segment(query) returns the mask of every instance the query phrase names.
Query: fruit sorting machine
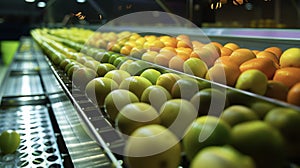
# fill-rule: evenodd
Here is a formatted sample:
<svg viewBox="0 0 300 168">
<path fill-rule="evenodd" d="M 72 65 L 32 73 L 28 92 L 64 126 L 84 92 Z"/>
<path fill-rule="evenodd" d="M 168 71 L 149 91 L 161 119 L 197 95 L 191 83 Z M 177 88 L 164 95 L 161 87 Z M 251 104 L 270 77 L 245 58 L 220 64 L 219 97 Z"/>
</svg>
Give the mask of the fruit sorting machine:
<svg viewBox="0 0 300 168">
<path fill-rule="evenodd" d="M 85 94 L 74 86 L 64 71 L 62 70 L 46 56 L 44 54 L 36 43 L 30 38 L 25 38 L 21 40 L 21 44 L 12 64 L 1 87 L 0 94 L 1 105 L 0 110 L 2 129 L 13 129 L 21 132 L 21 142 L 20 146 L 16 152 L 10 155 L 1 156 L 1 164 L 23 167 L 69 167 L 73 166 L 78 167 L 126 167 L 123 162 L 123 157 L 114 153 L 122 153 L 125 144 L 125 140 L 114 128 L 111 122 L 108 120 L 103 108 L 99 108 L 89 101 Z M 269 35 L 271 31 L 267 30 L 264 31 L 252 30 L 245 31 L 237 29 L 205 29 L 203 30 L 212 41 L 217 41 L 223 43 L 230 41 L 256 49 L 262 49 L 268 45 L 278 46 L 284 49 L 291 47 L 299 47 L 299 43 L 298 32 L 290 31 L 272 32 L 283 36 L 275 37 L 262 37 L 261 33 L 265 32 Z M 246 100 L 253 99 L 257 99 L 270 102 L 283 107 L 287 107 L 300 111 L 299 107 L 261 96 L 220 85 L 220 86 L 230 90 L 237 91 L 245 96 Z M 191 30 L 185 30 L 186 34 L 191 36 L 191 38 L 198 38 Z M 148 28 L 137 28 L 130 31 L 139 31 L 152 32 Z M 167 33 L 178 32 L 170 28 L 163 30 Z M 259 36 L 247 35 L 242 33 L 257 33 Z M 108 29 L 113 30 L 117 32 L 125 29 L 115 28 Z M 286 38 L 286 33 L 294 35 L 290 38 Z M 170 71 L 173 70 L 160 66 L 157 67 Z M 182 167 L 188 167 L 187 163 L 183 162 Z"/>
</svg>

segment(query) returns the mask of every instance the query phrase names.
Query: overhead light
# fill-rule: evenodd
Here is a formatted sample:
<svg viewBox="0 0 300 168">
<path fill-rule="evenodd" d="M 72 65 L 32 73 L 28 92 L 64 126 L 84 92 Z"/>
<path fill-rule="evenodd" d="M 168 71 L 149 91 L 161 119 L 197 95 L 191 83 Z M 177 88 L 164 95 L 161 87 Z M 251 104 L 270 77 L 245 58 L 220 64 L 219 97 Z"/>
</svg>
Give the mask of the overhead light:
<svg viewBox="0 0 300 168">
<path fill-rule="evenodd" d="M 35 2 L 35 0 L 25 0 L 25 2 L 29 2 L 30 3 Z"/>
<path fill-rule="evenodd" d="M 85 0 L 77 0 L 78 3 L 85 3 L 87 1 Z"/>
<path fill-rule="evenodd" d="M 46 2 L 41 1 L 37 3 L 37 7 L 42 8 L 46 7 Z"/>
</svg>

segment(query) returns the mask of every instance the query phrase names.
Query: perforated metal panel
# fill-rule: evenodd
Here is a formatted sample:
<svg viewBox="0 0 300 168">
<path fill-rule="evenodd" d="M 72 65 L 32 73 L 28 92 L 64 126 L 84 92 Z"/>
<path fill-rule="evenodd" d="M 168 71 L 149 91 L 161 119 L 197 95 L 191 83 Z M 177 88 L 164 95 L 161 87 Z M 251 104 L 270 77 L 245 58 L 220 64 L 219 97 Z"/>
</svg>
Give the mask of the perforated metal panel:
<svg viewBox="0 0 300 168">
<path fill-rule="evenodd" d="M 0 155 L 0 167 L 3 168 L 24 167 L 33 168 L 43 168 L 41 167 L 58 168 L 63 167 L 62 161 L 56 141 L 55 135 L 52 126 L 48 112 L 47 106 L 21 106 L 17 108 L 0 109 L 0 131 L 7 130 L 14 130 L 21 134 L 21 142 L 19 147 L 15 153 L 11 154 L 4 155 Z"/>
</svg>

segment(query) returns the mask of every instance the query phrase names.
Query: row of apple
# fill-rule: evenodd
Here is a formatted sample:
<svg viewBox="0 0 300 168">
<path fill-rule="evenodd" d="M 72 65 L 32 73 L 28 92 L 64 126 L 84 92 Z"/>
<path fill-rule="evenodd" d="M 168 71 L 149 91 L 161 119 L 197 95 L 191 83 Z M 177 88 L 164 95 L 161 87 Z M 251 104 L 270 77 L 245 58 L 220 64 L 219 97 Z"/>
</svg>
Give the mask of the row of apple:
<svg viewBox="0 0 300 168">
<path fill-rule="evenodd" d="M 46 39 L 42 39 L 49 42 L 42 44 L 53 62 L 64 70 L 72 80 L 75 85 L 85 92 L 90 99 L 98 106 L 104 106 L 111 122 L 116 124 L 116 128 L 125 135 L 130 135 L 125 148 L 125 153 L 127 164 L 136 167 L 145 166 L 144 162 L 149 163 L 149 167 L 159 167 L 153 164 L 167 164 L 171 167 L 177 167 L 181 159 L 180 154 L 183 150 L 191 164 L 191 167 L 206 167 L 210 164 L 218 164 L 218 157 L 225 159 L 228 164 L 246 167 L 254 167 L 254 162 L 258 167 L 277 166 L 284 164 L 283 151 L 287 150 L 288 158 L 296 160 L 299 149 L 299 138 L 297 134 L 299 121 L 299 112 L 286 108 L 279 108 L 272 104 L 260 101 L 249 102 L 249 97 L 225 90 L 213 88 L 210 83 L 193 79 L 179 73 L 167 72 L 143 61 L 137 61 L 131 60 L 119 54 L 98 49 L 92 49 L 84 52 L 91 53 L 91 56 L 71 51 L 59 43 Z M 168 136 L 165 150 L 156 153 L 152 156 L 148 153 L 142 153 L 159 147 L 155 146 L 157 138 L 165 138 Z M 136 140 L 131 137 L 143 136 L 143 129 L 150 129 L 149 140 Z M 198 141 L 201 132 L 213 134 L 202 141 Z M 133 157 L 135 151 L 144 149 L 138 154 L 146 154 L 148 157 Z M 207 146 L 232 145 L 235 149 L 228 147 L 206 148 Z M 208 123 L 212 124 L 213 130 L 203 126 Z M 155 159 L 160 156 L 166 156 L 167 160 Z M 216 117 L 207 117 L 206 115 L 222 116 L 220 120 Z M 277 120 L 285 118 L 285 122 L 278 124 Z M 239 103 L 245 103 L 249 106 L 235 105 Z M 210 155 L 211 161 L 205 159 L 206 155 Z M 219 156 L 218 152 L 224 152 L 224 155 Z M 261 119 L 268 122 L 257 122 Z M 275 127 L 271 127 L 265 123 L 269 123 Z M 283 145 L 283 141 L 290 145 Z M 166 142 L 160 139 L 161 144 Z M 182 145 L 184 149 L 178 150 Z M 165 134 L 159 134 L 162 130 Z M 260 147 L 268 144 L 268 147 Z M 232 157 L 226 157 L 227 153 Z M 152 135 L 156 138 L 151 140 Z"/>
<path fill-rule="evenodd" d="M 240 48 L 236 43 L 228 43 L 223 45 L 217 42 L 211 42 L 206 38 L 202 41 L 192 41 L 187 35 L 179 35 L 175 37 L 169 36 L 158 36 L 150 35 L 142 36 L 136 33 L 124 31 L 119 33 L 109 32 L 94 32 L 85 43 L 85 45 L 105 49 L 133 57 L 180 71 L 202 78 L 240 89 L 252 92 L 256 94 L 283 101 L 295 105 L 299 106 L 300 98 L 300 77 L 297 75 L 300 71 L 300 48 L 291 48 L 283 52 L 279 47 L 269 47 L 262 51 L 252 50 L 245 48 Z M 71 37 L 72 32 L 64 29 L 56 31 L 63 32 Z M 75 32 L 84 32 L 87 30 L 81 29 Z M 242 73 L 250 69 L 253 70 L 242 75 Z M 56 35 L 60 33 L 52 33 Z"/>
</svg>

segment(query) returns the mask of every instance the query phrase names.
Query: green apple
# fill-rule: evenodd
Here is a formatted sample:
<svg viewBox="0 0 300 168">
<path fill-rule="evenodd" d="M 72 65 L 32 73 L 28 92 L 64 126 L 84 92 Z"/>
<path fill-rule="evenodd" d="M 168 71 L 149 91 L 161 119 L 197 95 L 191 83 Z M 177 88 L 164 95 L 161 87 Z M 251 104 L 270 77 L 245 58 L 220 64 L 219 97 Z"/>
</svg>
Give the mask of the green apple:
<svg viewBox="0 0 300 168">
<path fill-rule="evenodd" d="M 125 78 L 130 77 L 130 75 L 127 71 L 121 70 L 112 70 L 108 72 L 104 75 L 104 77 L 112 79 L 117 83 L 120 84 Z"/>
<path fill-rule="evenodd" d="M 299 135 L 300 129 L 300 112 L 293 109 L 285 107 L 277 107 L 275 108 L 274 108 L 267 113 L 264 119 L 264 121 L 268 123 L 278 129 L 281 133 L 287 140 L 293 142 L 291 141 L 299 142 L 300 144 L 300 133 Z"/>
<path fill-rule="evenodd" d="M 250 103 L 249 102 L 249 107 L 254 111 L 255 111 L 260 118 L 260 119 L 264 119 L 265 115 L 271 110 L 276 107 L 276 105 L 270 102 L 259 100 L 255 100 L 257 101 L 254 101 Z"/>
<path fill-rule="evenodd" d="M 119 65 L 119 69 L 122 70 L 127 71 L 127 67 L 133 62 L 135 61 L 133 60 L 129 60 L 131 59 L 127 60 L 123 62 Z"/>
<path fill-rule="evenodd" d="M 142 56 L 147 50 L 141 47 L 133 47 L 131 50 L 129 55 L 132 57 L 139 58 L 139 60 Z"/>
<path fill-rule="evenodd" d="M 110 55 L 108 62 L 108 63 L 113 64 L 114 62 L 117 58 L 121 57 L 123 56 L 117 53 L 113 53 L 115 54 Z"/>
<path fill-rule="evenodd" d="M 231 145 L 237 149 L 241 152 L 253 158 L 257 167 L 258 168 L 272 167 L 273 168 L 282 168 L 284 163 L 284 140 L 282 136 L 278 130 L 274 127 L 263 121 L 258 120 L 256 121 L 250 121 L 235 125 L 232 129 Z"/>
<path fill-rule="evenodd" d="M 197 80 L 192 78 L 183 78 L 178 80 L 177 80 L 173 86 L 172 89 L 171 93 L 173 98 L 184 98 L 182 99 L 190 100 L 199 90 L 199 84 Z"/>
<path fill-rule="evenodd" d="M 150 81 L 143 77 L 139 76 L 133 76 L 126 78 L 121 82 L 119 87 L 120 89 L 124 89 L 128 90 L 132 92 L 140 99 L 142 95 L 142 94 L 146 88 L 152 85 Z"/>
<path fill-rule="evenodd" d="M 134 103 L 128 104 L 123 107 L 119 112 L 115 120 L 115 127 L 121 132 L 126 135 L 131 135 L 133 131 L 140 127 L 151 124 L 160 124 L 161 122 L 158 112 L 150 105 L 145 103 L 140 102 L 136 102 Z"/>
<path fill-rule="evenodd" d="M 198 58 L 190 58 L 188 59 L 184 62 L 183 67 L 184 72 L 201 78 L 204 78 L 208 70 L 208 68 L 205 62 Z"/>
<path fill-rule="evenodd" d="M 170 94 L 164 87 L 157 85 L 153 85 L 148 87 L 147 87 L 142 94 L 141 98 L 141 102 L 144 102 L 150 104 L 158 111 L 163 104 L 163 103 L 171 99 L 172 98 Z"/>
<path fill-rule="evenodd" d="M 84 66 L 80 64 L 76 64 L 74 65 L 69 68 L 68 67 L 67 74 L 67 76 L 70 77 L 68 78 L 72 80 L 73 74 L 73 72 L 79 69 L 84 67 Z"/>
<path fill-rule="evenodd" d="M 295 163 L 299 162 L 300 158 L 300 133 L 299 135 L 300 129 L 300 112 L 290 108 L 284 107 L 276 107 L 269 111 L 266 116 L 265 115 L 264 121 L 277 129 L 281 134 L 284 138 L 286 143 L 285 142 L 285 147 L 288 158 L 292 161 L 295 161 Z"/>
<path fill-rule="evenodd" d="M 86 86 L 88 82 L 97 77 L 97 73 L 92 69 L 84 67 L 74 70 L 73 74 L 72 75 L 72 81 L 76 87 L 77 86 L 80 90 L 84 91 Z"/>
<path fill-rule="evenodd" d="M 154 69 L 147 69 L 143 71 L 140 76 L 144 77 L 150 81 L 153 85 L 155 85 L 158 78 L 161 74 L 160 72 Z"/>
<path fill-rule="evenodd" d="M 138 60 L 136 61 L 135 61 L 129 64 L 126 70 L 128 72 L 132 75 L 139 75 L 145 70 L 152 67 L 151 66 L 151 65 L 146 62 L 142 60 Z"/>
<path fill-rule="evenodd" d="M 169 100 L 163 104 L 159 111 L 161 120 L 161 125 L 165 126 L 166 127 L 171 131 L 179 138 L 181 139 L 184 135 L 185 131 L 190 124 L 197 118 L 198 114 L 198 113 L 194 106 L 188 101 L 184 99 L 171 99 L 173 100 Z"/>
<path fill-rule="evenodd" d="M 186 134 L 183 138 L 183 148 L 188 160 L 193 160 L 193 159 L 199 151 L 206 147 L 211 146 L 222 146 L 229 143 L 230 141 L 231 133 L 231 129 L 230 125 L 221 119 L 213 116 L 202 116 L 193 121 L 187 130 Z"/>
<path fill-rule="evenodd" d="M 181 161 L 181 151 L 180 142 L 174 134 L 166 128 L 160 125 L 153 124 L 151 125 L 144 126 L 135 130 L 128 139 L 126 143 L 124 151 L 125 159 L 125 163 L 128 167 L 133 168 L 156 168 L 160 167 L 167 168 L 178 168 Z"/>
<path fill-rule="evenodd" d="M 13 130 L 6 130 L 2 132 L 0 136 L 0 145 L 1 153 L 4 154 L 10 154 L 15 152 L 19 146 L 20 144 L 20 134 L 17 132 Z"/>
<path fill-rule="evenodd" d="M 252 92 L 260 95 L 264 95 L 266 93 L 268 80 L 267 76 L 262 72 L 256 69 L 250 69 L 241 73 L 237 80 L 235 87 L 235 88 Z"/>
<path fill-rule="evenodd" d="M 128 61 L 128 58 L 124 56 L 119 56 L 121 57 L 116 58 L 113 63 L 114 66 L 118 68 L 122 65 L 122 63 L 126 61 L 127 59 Z"/>
<path fill-rule="evenodd" d="M 95 59 L 100 62 L 103 63 L 108 63 L 110 55 L 114 53 L 112 52 L 108 51 L 110 52 L 100 52 L 95 55 Z"/>
<path fill-rule="evenodd" d="M 59 65 L 61 69 L 63 69 L 69 64 L 75 60 L 69 59 L 65 59 L 61 61 Z"/>
<path fill-rule="evenodd" d="M 177 80 L 181 79 L 182 78 L 178 75 L 174 73 L 165 73 L 161 75 L 157 78 L 157 80 L 156 85 L 160 85 L 161 86 L 168 90 L 170 94 L 172 92 L 172 88 L 174 84 L 175 84 Z"/>
<path fill-rule="evenodd" d="M 86 94 L 89 99 L 95 104 L 101 107 L 102 106 L 104 105 L 104 101 L 106 96 L 113 90 L 117 89 L 118 88 L 118 84 L 113 80 L 108 78 L 100 77 L 96 78 L 95 78 L 88 83 L 85 89 Z"/>
<path fill-rule="evenodd" d="M 211 146 L 205 148 L 198 153 L 197 154 L 190 164 L 190 168 L 254 168 L 256 167 L 254 162 L 251 157 L 248 156 L 243 154 L 237 150 L 229 146 L 219 147 L 221 146 Z"/>
<path fill-rule="evenodd" d="M 110 119 L 110 121 L 114 122 L 119 112 L 125 105 L 136 102 L 139 102 L 139 100 L 137 96 L 133 93 L 127 90 L 121 89 L 117 89 L 112 91 L 106 96 L 106 97 L 104 101 L 104 106 L 105 110 L 108 115 Z"/>
<path fill-rule="evenodd" d="M 238 124 L 244 122 L 255 120 L 259 120 L 259 116 L 253 110 L 246 106 L 240 105 L 233 105 L 226 108 L 221 115 L 221 119 L 222 119 L 228 123 L 233 127 L 233 126 Z"/>
<path fill-rule="evenodd" d="M 220 90 L 213 88 L 205 88 L 207 89 L 203 89 L 196 93 L 190 100 L 191 102 L 198 111 L 198 114 L 199 116 L 208 115 L 220 116 L 224 109 L 228 106 L 229 106 L 229 102 L 225 93 Z"/>
<path fill-rule="evenodd" d="M 97 71 L 98 67 L 101 63 L 95 60 L 89 60 L 85 62 L 84 65 L 85 66 L 94 70 L 95 71 Z"/>
<path fill-rule="evenodd" d="M 103 77 L 106 73 L 112 70 L 116 70 L 117 68 L 113 65 L 109 63 L 102 63 L 98 66 L 97 71 L 97 73 L 99 77 Z"/>
<path fill-rule="evenodd" d="M 154 63 L 154 61 L 157 54 L 158 56 L 158 52 L 149 50 L 150 51 L 145 52 L 142 56 L 141 58 L 142 60 Z"/>
</svg>

